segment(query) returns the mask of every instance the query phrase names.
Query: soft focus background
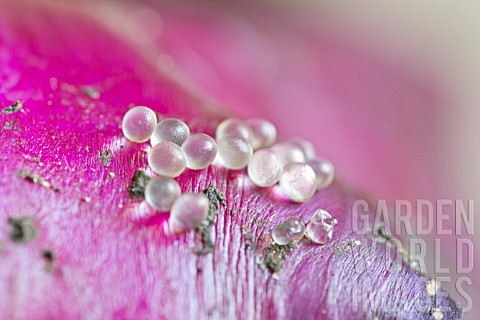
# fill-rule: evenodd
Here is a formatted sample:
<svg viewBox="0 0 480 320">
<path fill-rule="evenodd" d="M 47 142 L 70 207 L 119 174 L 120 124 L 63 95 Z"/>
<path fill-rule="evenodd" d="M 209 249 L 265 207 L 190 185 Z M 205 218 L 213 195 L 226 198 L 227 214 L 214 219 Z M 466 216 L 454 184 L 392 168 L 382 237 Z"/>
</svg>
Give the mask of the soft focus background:
<svg viewBox="0 0 480 320">
<path fill-rule="evenodd" d="M 473 1 L 370 1 L 308 2 L 312 6 L 317 8 L 318 19 L 313 23 L 322 32 L 333 34 L 342 42 L 391 65 L 406 69 L 414 78 L 421 83 L 435 87 L 435 92 L 441 100 L 439 104 L 430 116 L 432 120 L 440 119 L 441 127 L 434 131 L 428 143 L 435 151 L 435 156 L 430 166 L 437 167 L 434 175 L 445 183 L 439 184 L 439 197 L 470 199 L 479 200 L 480 172 L 478 165 L 480 158 L 477 143 L 480 132 L 480 37 L 480 2 Z M 480 220 L 476 219 L 477 230 L 480 226 Z M 430 123 L 424 123 L 426 133 Z M 404 183 L 412 185 L 411 180 Z"/>
</svg>

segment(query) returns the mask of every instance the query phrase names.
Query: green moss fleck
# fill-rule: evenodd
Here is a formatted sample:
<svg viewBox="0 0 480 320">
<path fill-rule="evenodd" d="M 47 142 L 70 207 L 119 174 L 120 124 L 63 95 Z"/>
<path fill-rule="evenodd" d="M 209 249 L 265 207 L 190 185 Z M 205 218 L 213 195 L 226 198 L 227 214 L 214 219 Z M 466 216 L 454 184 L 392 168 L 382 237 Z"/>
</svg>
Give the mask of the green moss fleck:
<svg viewBox="0 0 480 320">
<path fill-rule="evenodd" d="M 14 173 L 21 178 L 32 182 L 36 184 L 38 184 L 48 189 L 51 189 L 56 192 L 60 192 L 60 189 L 58 188 L 53 187 L 51 183 L 45 180 L 45 179 L 38 175 L 33 173 L 26 169 L 21 169 L 23 170 L 18 170 Z"/>
<path fill-rule="evenodd" d="M 110 151 L 108 150 L 106 150 L 102 152 L 99 157 L 101 161 L 106 167 L 110 166 L 111 157 L 112 155 Z"/>
<path fill-rule="evenodd" d="M 7 107 L 1 110 L 5 114 L 11 114 L 16 112 L 22 109 L 23 107 L 23 103 L 19 101 L 18 101 Z"/>
<path fill-rule="evenodd" d="M 130 198 L 135 199 L 144 199 L 145 188 L 147 184 L 150 180 L 150 178 L 146 173 L 144 170 L 137 170 L 132 178 L 130 186 L 128 187 Z"/>
<path fill-rule="evenodd" d="M 218 212 L 220 205 L 225 205 L 226 198 L 224 194 L 219 191 L 215 186 L 211 186 L 203 190 L 203 192 L 207 197 L 209 201 L 209 212 L 206 219 L 197 229 L 202 238 L 202 247 L 196 248 L 195 253 L 199 255 L 204 255 L 210 253 L 214 251 L 214 244 L 211 238 L 211 228 L 215 221 L 215 217 Z"/>
<path fill-rule="evenodd" d="M 34 222 L 32 218 L 23 216 L 25 217 L 10 217 L 8 220 L 10 227 L 9 237 L 12 241 L 16 243 L 23 244 L 27 243 L 33 240 L 37 237 L 38 232 Z"/>
</svg>

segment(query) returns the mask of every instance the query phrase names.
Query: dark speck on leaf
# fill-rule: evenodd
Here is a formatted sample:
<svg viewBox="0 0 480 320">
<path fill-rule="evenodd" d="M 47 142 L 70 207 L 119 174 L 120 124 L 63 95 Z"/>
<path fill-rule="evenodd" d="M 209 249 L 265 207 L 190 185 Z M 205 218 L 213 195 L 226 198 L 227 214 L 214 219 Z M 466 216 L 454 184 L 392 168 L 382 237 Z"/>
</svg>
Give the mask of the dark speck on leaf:
<svg viewBox="0 0 480 320">
<path fill-rule="evenodd" d="M 49 262 L 53 262 L 54 260 L 54 255 L 52 251 L 47 249 L 48 250 L 43 250 L 42 253 L 42 257 Z"/>
<path fill-rule="evenodd" d="M 273 242 L 269 246 L 264 249 L 263 255 L 262 262 L 273 274 L 277 276 L 281 270 L 286 259 L 287 254 L 294 250 L 296 248 L 295 244 L 291 243 L 284 245 L 279 245 Z"/>
<path fill-rule="evenodd" d="M 8 221 L 10 225 L 10 231 L 9 236 L 12 241 L 16 243 L 23 244 L 29 242 L 33 240 L 37 237 L 37 229 L 33 220 L 31 217 L 9 217 Z"/>
<path fill-rule="evenodd" d="M 23 105 L 22 102 L 18 101 L 16 102 L 8 107 L 7 107 L 1 110 L 5 114 L 11 114 L 16 112 L 22 109 Z"/>
<path fill-rule="evenodd" d="M 390 237 L 387 232 L 384 226 L 380 226 L 377 230 L 378 235 L 383 238 L 387 240 L 391 239 L 390 238 Z"/>
<path fill-rule="evenodd" d="M 112 156 L 110 151 L 108 150 L 106 150 L 102 152 L 99 158 L 106 167 L 110 166 L 110 164 L 111 156 Z"/>
<path fill-rule="evenodd" d="M 45 249 L 41 251 L 41 256 L 45 259 L 47 266 L 46 268 L 48 272 L 52 272 L 54 268 L 55 257 L 54 252 L 48 249 Z"/>
<path fill-rule="evenodd" d="M 132 176 L 132 181 L 128 189 L 129 190 L 130 198 L 135 199 L 142 199 L 144 198 L 145 188 L 147 184 L 150 180 L 150 177 L 142 170 L 136 170 L 136 171 L 133 177 Z"/>
<path fill-rule="evenodd" d="M 202 237 L 202 242 L 203 246 L 195 249 L 195 253 L 199 255 L 204 255 L 210 253 L 214 251 L 214 244 L 211 238 L 211 228 L 215 221 L 215 217 L 218 212 L 220 205 L 224 205 L 226 199 L 225 195 L 218 190 L 215 186 L 211 186 L 203 190 L 203 192 L 207 197 L 209 201 L 209 211 L 207 217 L 203 223 L 197 229 Z"/>
</svg>

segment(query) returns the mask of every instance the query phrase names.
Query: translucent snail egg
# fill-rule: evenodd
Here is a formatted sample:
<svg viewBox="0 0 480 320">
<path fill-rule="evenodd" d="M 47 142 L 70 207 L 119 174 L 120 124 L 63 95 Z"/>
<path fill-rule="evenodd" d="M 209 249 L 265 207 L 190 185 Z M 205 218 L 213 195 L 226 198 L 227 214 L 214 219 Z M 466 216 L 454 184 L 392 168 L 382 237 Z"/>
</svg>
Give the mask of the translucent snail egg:
<svg viewBox="0 0 480 320">
<path fill-rule="evenodd" d="M 312 197 L 316 190 L 316 185 L 315 174 L 313 170 L 309 165 L 302 163 L 294 163 L 296 162 L 287 164 L 284 168 L 283 172 L 280 178 L 280 186 L 283 191 L 292 201 L 301 203 L 306 201 Z"/>
<path fill-rule="evenodd" d="M 252 135 L 250 128 L 241 120 L 233 118 L 229 118 L 220 123 L 217 127 L 216 132 L 216 139 L 218 140 L 225 136 L 240 137 L 247 141 L 249 141 Z"/>
<path fill-rule="evenodd" d="M 219 160 L 225 168 L 237 170 L 246 167 L 253 153 L 253 149 L 248 141 L 242 138 L 233 136 L 225 136 L 217 141 L 217 147 L 218 151 L 217 155 Z"/>
<path fill-rule="evenodd" d="M 287 140 L 287 143 L 292 144 L 296 146 L 304 153 L 306 161 L 307 160 L 315 158 L 316 154 L 315 148 L 311 142 L 305 139 L 301 138 L 295 138 Z"/>
<path fill-rule="evenodd" d="M 309 239 L 315 242 L 320 244 L 324 244 L 330 241 L 333 235 L 334 227 L 337 222 L 328 212 L 322 209 L 318 209 L 312 216 L 308 224 L 306 233 Z"/>
<path fill-rule="evenodd" d="M 283 165 L 287 165 L 288 163 L 295 162 L 305 162 L 305 156 L 302 150 L 297 146 L 286 142 L 281 142 L 283 143 L 278 143 L 273 145 L 271 148 L 280 157 L 282 161 Z"/>
<path fill-rule="evenodd" d="M 149 181 L 145 189 L 145 199 L 147 203 L 155 209 L 162 212 L 166 212 L 170 210 L 174 202 L 181 194 L 181 190 L 179 185 L 176 181 L 171 178 L 159 176 L 160 177 L 156 177 Z"/>
<path fill-rule="evenodd" d="M 165 119 L 159 122 L 156 126 L 151 137 L 151 145 L 154 146 L 160 142 L 169 141 L 181 146 L 184 142 L 190 135 L 190 130 L 188 126 L 182 121 L 178 119 L 171 118 Z"/>
<path fill-rule="evenodd" d="M 307 164 L 311 166 L 314 171 L 316 175 L 316 180 L 317 190 L 319 190 L 327 187 L 333 182 L 334 178 L 334 167 L 332 163 L 328 160 L 324 158 L 320 157 L 315 158 L 307 161 Z"/>
<path fill-rule="evenodd" d="M 191 169 L 196 170 L 203 169 L 209 166 L 215 159 L 217 152 L 217 146 L 215 140 L 211 137 L 202 133 L 192 135 L 182 144 L 182 150 L 185 152 L 186 158 L 187 167 Z"/>
<path fill-rule="evenodd" d="M 249 119 L 244 122 L 250 129 L 252 134 L 250 140 L 251 143 L 254 150 L 269 147 L 275 142 L 277 134 L 275 126 L 270 122 L 266 120 L 262 119 L 254 118 L 256 119 Z"/>
<path fill-rule="evenodd" d="M 180 175 L 184 170 L 186 166 L 186 157 L 184 152 L 179 146 L 172 142 L 160 142 L 151 149 L 148 155 L 148 162 L 150 166 L 154 171 L 160 175 L 168 177 L 176 177 Z"/>
<path fill-rule="evenodd" d="M 269 149 L 262 149 L 255 152 L 249 161 L 247 170 L 249 177 L 254 184 L 261 187 L 268 187 L 273 185 L 278 182 L 283 171 L 283 164 L 280 158 L 276 153 Z"/>
<path fill-rule="evenodd" d="M 297 217 L 293 217 L 284 222 L 280 224 L 272 230 L 272 237 L 275 242 L 280 245 L 285 245 L 291 242 L 297 242 L 301 240 L 305 233 L 306 229 L 304 222 Z"/>
<path fill-rule="evenodd" d="M 209 209 L 209 202 L 206 196 L 202 194 L 192 193 L 186 193 L 177 198 L 171 209 L 169 221 L 170 225 L 175 232 L 180 232 L 189 230 L 200 226 L 207 216 Z"/>
<path fill-rule="evenodd" d="M 148 107 L 140 106 L 136 106 L 126 112 L 122 121 L 122 130 L 124 135 L 128 140 L 139 143 L 144 142 L 149 140 L 154 130 L 155 126 L 157 122 L 157 118 L 155 112 Z"/>
</svg>

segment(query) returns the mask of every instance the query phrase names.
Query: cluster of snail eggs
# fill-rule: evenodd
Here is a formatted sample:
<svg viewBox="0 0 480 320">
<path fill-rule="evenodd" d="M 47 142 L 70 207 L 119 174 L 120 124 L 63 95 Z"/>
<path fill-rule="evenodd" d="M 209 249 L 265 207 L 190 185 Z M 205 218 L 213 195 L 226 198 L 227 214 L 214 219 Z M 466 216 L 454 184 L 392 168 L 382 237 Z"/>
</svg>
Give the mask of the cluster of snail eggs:
<svg viewBox="0 0 480 320">
<path fill-rule="evenodd" d="M 277 132 L 275 126 L 269 121 L 262 119 L 250 119 L 243 121 L 239 119 L 231 118 L 225 120 L 219 124 L 216 130 L 216 136 L 219 162 L 227 168 L 237 170 L 247 167 L 247 172 L 250 179 L 257 187 L 270 187 L 278 183 L 285 194 L 294 202 L 304 202 L 310 199 L 317 190 L 325 188 L 332 183 L 334 176 L 334 168 L 331 162 L 322 157 L 318 157 L 312 143 L 304 139 L 298 138 L 276 143 Z"/>
<path fill-rule="evenodd" d="M 157 117 L 154 111 L 146 107 L 138 106 L 129 110 L 125 115 L 122 122 L 122 130 L 124 135 L 128 140 L 139 143 L 150 140 L 152 147 L 148 154 L 148 163 L 152 170 L 159 175 L 149 181 L 145 189 L 145 200 L 153 208 L 161 212 L 170 212 L 169 223 L 174 231 L 179 232 L 188 230 L 199 226 L 207 218 L 209 207 L 208 199 L 202 194 L 187 193 L 182 194 L 180 186 L 173 178 L 177 177 L 183 173 L 186 167 L 196 171 L 208 167 L 215 159 L 217 152 L 216 141 L 209 136 L 201 133 L 191 135 L 189 127 L 181 120 L 172 118 L 162 119 L 157 123 Z"/>
<path fill-rule="evenodd" d="M 148 153 L 148 163 L 152 170 L 159 175 L 148 183 L 145 190 L 145 199 L 150 206 L 159 211 L 166 212 L 170 211 L 170 223 L 174 230 L 181 231 L 198 227 L 208 215 L 208 199 L 202 194 L 187 193 L 182 195 L 180 187 L 174 179 L 183 173 L 185 169 L 198 170 L 206 168 L 216 160 L 227 169 L 236 170 L 247 168 L 248 178 L 258 187 L 270 187 L 278 183 L 285 194 L 294 202 L 304 202 L 311 198 L 316 190 L 326 188 L 334 179 L 334 169 L 332 163 L 325 158 L 317 157 L 313 145 L 305 139 L 292 139 L 284 142 L 276 143 L 277 132 L 275 126 L 269 121 L 262 119 L 253 119 L 243 120 L 232 118 L 224 120 L 216 128 L 215 139 L 204 133 L 191 133 L 187 124 L 180 119 L 168 118 L 157 119 L 157 114 L 148 107 L 136 106 L 129 110 L 125 115 L 122 122 L 122 132 L 128 140 L 138 143 L 150 141 L 152 147 Z"/>
</svg>

